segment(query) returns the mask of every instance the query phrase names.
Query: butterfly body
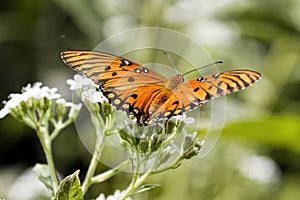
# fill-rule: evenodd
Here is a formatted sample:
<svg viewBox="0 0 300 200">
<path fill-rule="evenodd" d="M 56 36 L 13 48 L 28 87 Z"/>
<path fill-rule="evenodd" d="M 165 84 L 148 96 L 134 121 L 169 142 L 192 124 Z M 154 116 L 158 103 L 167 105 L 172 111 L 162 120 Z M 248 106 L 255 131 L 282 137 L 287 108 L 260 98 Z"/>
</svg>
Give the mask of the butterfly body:
<svg viewBox="0 0 300 200">
<path fill-rule="evenodd" d="M 158 121 L 162 119 L 168 119 L 172 117 L 189 111 L 199 106 L 212 99 L 246 88 L 256 81 L 260 79 L 260 73 L 248 70 L 233 70 L 201 77 L 184 82 L 183 76 L 178 74 L 168 79 L 157 73 L 130 60 L 120 57 L 105 53 L 90 51 L 72 50 L 63 52 L 61 56 L 64 62 L 69 66 L 90 78 L 97 84 L 102 92 L 108 99 L 111 104 L 115 106 L 117 110 L 125 111 L 127 114 L 132 115 L 136 118 L 138 123 L 146 125 L 154 121 Z"/>
</svg>

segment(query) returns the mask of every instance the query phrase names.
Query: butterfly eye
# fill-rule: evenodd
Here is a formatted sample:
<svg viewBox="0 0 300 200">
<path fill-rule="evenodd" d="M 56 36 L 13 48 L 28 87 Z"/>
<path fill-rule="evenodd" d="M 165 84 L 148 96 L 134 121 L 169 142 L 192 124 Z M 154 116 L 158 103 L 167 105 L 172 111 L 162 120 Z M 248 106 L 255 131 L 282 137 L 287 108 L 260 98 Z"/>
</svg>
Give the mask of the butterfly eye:
<svg viewBox="0 0 300 200">
<path fill-rule="evenodd" d="M 112 68 L 109 66 L 105 66 L 105 70 L 110 70 Z"/>
</svg>

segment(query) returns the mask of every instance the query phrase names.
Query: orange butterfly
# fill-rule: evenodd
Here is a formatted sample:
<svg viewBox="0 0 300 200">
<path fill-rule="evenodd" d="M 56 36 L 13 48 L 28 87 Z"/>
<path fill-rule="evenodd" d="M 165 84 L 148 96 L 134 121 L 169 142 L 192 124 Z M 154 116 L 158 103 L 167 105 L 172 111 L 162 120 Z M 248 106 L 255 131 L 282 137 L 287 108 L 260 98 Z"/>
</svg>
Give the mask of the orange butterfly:
<svg viewBox="0 0 300 200">
<path fill-rule="evenodd" d="M 162 119 L 168 119 L 173 116 L 180 115 L 197 107 L 212 99 L 246 88 L 256 81 L 260 79 L 261 75 L 257 72 L 248 70 L 233 70 L 205 76 L 185 82 L 183 76 L 178 74 L 168 79 L 161 75 L 128 59 L 101 52 L 76 50 L 61 52 L 61 57 L 66 64 L 77 71 L 82 73 L 99 85 L 101 91 L 108 99 L 111 104 L 115 106 L 117 110 L 122 110 L 136 118 L 138 123 L 146 125 L 154 121 L 158 121 Z"/>
</svg>

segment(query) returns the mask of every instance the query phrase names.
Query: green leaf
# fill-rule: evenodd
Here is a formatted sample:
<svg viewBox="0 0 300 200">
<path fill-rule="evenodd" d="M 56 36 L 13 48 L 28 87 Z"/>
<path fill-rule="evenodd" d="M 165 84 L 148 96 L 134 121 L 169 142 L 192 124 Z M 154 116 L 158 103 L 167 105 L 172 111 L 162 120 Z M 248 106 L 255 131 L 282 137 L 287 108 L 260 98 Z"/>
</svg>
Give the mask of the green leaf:
<svg viewBox="0 0 300 200">
<path fill-rule="evenodd" d="M 33 169 L 33 170 L 36 174 L 39 179 L 46 187 L 53 195 L 54 193 L 52 186 L 52 182 L 50 172 L 49 166 L 45 164 L 36 164 L 34 168 Z"/>
<path fill-rule="evenodd" d="M 77 170 L 77 171 L 63 179 L 55 196 L 54 200 L 82 200 L 83 198 L 83 194 L 81 188 L 80 181 L 78 176 L 79 172 L 79 170 Z"/>
<path fill-rule="evenodd" d="M 141 186 L 132 194 L 136 194 L 144 192 L 152 189 L 157 188 L 161 186 L 160 184 L 146 184 Z"/>
</svg>

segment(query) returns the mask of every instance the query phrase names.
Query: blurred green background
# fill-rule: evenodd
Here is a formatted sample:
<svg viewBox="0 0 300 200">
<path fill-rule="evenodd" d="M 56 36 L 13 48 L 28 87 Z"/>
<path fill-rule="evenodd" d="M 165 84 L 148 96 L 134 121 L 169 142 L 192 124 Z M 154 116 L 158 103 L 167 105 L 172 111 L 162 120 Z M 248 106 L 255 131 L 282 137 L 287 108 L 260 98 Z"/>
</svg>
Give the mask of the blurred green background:
<svg viewBox="0 0 300 200">
<path fill-rule="evenodd" d="M 247 199 L 298 200 L 300 196 L 300 59 L 300 0 L 214 0 L 210 1 L 184 0 L 127 0 L 11 0 L 1 2 L 0 13 L 0 100 L 5 100 L 10 92 L 19 92 L 22 86 L 38 81 L 52 87 L 59 87 L 59 92 L 69 99 L 71 95 L 65 83 L 74 73 L 62 63 L 58 53 L 66 49 L 92 49 L 107 37 L 132 28 L 153 26 L 173 29 L 181 32 L 202 44 L 214 60 L 223 60 L 226 66 L 225 70 L 248 67 L 262 73 L 262 80 L 249 89 L 227 97 L 227 111 L 226 122 L 220 138 L 212 153 L 205 159 L 192 159 L 177 169 L 151 178 L 148 183 L 161 183 L 162 187 L 143 194 L 134 196 L 133 199 L 185 199 L 189 200 L 204 199 L 230 200 Z M 21 199 L 34 199 L 33 194 L 43 194 L 44 190 L 32 183 L 30 169 L 35 163 L 45 161 L 41 148 L 33 131 L 8 116 L 0 121 L 0 198 Z M 69 127 L 54 143 L 54 155 L 57 167 L 62 176 L 70 174 L 79 168 L 83 176 L 90 160 L 89 153 L 82 145 L 74 127 Z M 116 188 L 124 189 L 129 182 L 130 174 L 121 173 L 107 182 L 91 188 L 86 199 L 95 198 L 99 191 L 110 195 Z M 106 170 L 107 166 L 99 166 L 99 172 Z"/>
</svg>

